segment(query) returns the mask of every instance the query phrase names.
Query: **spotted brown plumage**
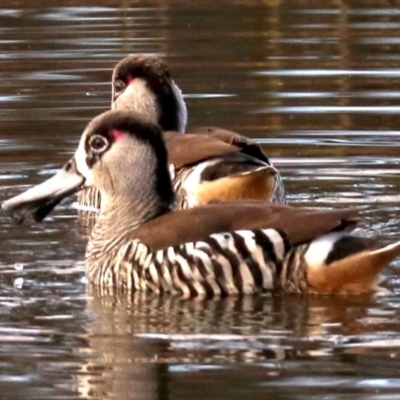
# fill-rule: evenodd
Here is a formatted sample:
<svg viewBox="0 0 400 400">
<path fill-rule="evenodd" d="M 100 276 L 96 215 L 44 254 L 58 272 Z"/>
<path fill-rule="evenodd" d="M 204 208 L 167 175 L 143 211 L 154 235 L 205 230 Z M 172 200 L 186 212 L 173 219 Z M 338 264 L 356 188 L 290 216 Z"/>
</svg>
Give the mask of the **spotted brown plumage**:
<svg viewBox="0 0 400 400">
<path fill-rule="evenodd" d="M 75 155 L 61 171 L 47 181 L 3 203 L 2 209 L 22 220 L 26 214 L 32 214 L 36 220 L 42 220 L 64 197 L 87 186 L 98 188 L 102 197 L 100 213 L 88 242 L 85 262 L 88 280 L 97 286 L 111 286 L 158 293 L 176 293 L 185 296 L 221 296 L 269 291 L 292 293 L 359 293 L 377 289 L 376 282 L 380 271 L 400 253 L 400 242 L 382 247 L 377 240 L 360 237 L 351 232 L 359 218 L 356 211 L 345 209 L 331 210 L 298 208 L 258 201 L 218 202 L 190 209 L 174 211 L 174 193 L 168 169 L 167 148 L 160 128 L 145 117 L 131 112 L 109 111 L 95 118 L 85 129 Z"/>
<path fill-rule="evenodd" d="M 179 134 L 185 132 L 187 120 L 187 110 L 181 91 L 172 78 L 169 67 L 159 58 L 142 55 L 124 57 L 114 68 L 112 78 L 112 109 L 139 112 L 159 124 L 164 131 L 175 131 L 175 135 L 171 132 L 165 133 L 174 189 L 177 195 L 177 208 L 187 208 L 206 204 L 214 199 L 227 200 L 238 200 L 255 199 L 281 203 L 285 203 L 285 194 L 282 180 L 278 172 L 256 142 L 235 132 L 213 127 L 194 130 L 193 133 Z M 78 201 L 83 206 L 99 207 L 100 197 L 95 189 L 87 189 L 79 194 Z"/>
</svg>

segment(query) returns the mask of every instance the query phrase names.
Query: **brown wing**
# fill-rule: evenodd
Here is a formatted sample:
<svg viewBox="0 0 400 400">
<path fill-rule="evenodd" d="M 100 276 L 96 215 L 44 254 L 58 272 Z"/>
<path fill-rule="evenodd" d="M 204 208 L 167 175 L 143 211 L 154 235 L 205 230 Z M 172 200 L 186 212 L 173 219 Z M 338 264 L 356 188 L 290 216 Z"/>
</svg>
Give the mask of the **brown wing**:
<svg viewBox="0 0 400 400">
<path fill-rule="evenodd" d="M 235 146 L 239 147 L 241 152 L 247 154 L 265 162 L 269 163 L 269 160 L 259 145 L 253 140 L 236 132 L 216 127 L 211 126 L 207 127 L 196 128 L 190 131 L 195 134 L 207 135 L 224 142 Z"/>
<path fill-rule="evenodd" d="M 214 233 L 246 229 L 272 228 L 286 233 L 291 244 L 297 244 L 309 241 L 318 236 L 334 230 L 341 230 L 354 227 L 357 221 L 357 211 L 348 209 L 338 210 L 310 209 L 258 202 L 230 202 L 218 203 L 186 210 L 181 210 L 164 215 L 142 226 L 134 232 L 133 237 L 137 238 L 155 250 L 177 245 L 187 242 L 199 241 Z"/>
<path fill-rule="evenodd" d="M 168 131 L 164 133 L 164 139 L 167 147 L 169 162 L 177 168 L 190 165 L 215 157 L 223 156 L 223 155 L 240 152 L 241 150 L 239 146 L 236 146 L 211 135 L 183 134 L 176 132 Z"/>
</svg>

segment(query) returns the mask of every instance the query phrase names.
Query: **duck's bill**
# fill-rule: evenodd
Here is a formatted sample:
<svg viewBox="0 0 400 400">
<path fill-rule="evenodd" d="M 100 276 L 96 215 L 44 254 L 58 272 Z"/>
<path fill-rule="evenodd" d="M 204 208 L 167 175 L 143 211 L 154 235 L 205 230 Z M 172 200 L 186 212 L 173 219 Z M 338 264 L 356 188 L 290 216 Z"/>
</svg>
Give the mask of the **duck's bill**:
<svg viewBox="0 0 400 400">
<path fill-rule="evenodd" d="M 28 215 L 32 215 L 33 219 L 38 222 L 42 221 L 63 199 L 80 190 L 84 184 L 84 177 L 80 174 L 77 171 L 74 159 L 72 159 L 58 172 L 54 176 L 42 183 L 29 189 L 21 194 L 10 199 L 2 203 L 1 208 L 11 215 L 16 222 L 21 223 Z"/>
</svg>

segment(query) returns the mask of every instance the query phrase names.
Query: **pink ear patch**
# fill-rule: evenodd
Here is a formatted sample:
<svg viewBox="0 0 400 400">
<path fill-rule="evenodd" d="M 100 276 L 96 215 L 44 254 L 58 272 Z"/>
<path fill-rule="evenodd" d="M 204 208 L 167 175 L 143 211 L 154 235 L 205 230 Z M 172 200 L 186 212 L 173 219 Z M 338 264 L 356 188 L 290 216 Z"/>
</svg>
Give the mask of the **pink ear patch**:
<svg viewBox="0 0 400 400">
<path fill-rule="evenodd" d="M 134 77 L 129 76 L 128 79 L 128 85 L 134 82 L 134 81 L 138 78 Z"/>
<path fill-rule="evenodd" d="M 125 132 L 115 129 L 111 131 L 111 136 L 114 142 L 118 142 L 120 140 L 125 136 Z"/>
</svg>

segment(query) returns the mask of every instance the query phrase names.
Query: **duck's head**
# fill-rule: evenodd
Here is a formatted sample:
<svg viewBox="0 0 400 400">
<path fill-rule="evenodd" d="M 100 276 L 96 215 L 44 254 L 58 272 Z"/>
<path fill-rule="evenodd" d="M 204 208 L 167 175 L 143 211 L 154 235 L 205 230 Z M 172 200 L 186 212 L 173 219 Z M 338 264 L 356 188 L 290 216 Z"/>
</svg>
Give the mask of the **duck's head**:
<svg viewBox="0 0 400 400">
<path fill-rule="evenodd" d="M 62 199 L 75 193 L 85 187 L 96 187 L 102 195 L 101 214 L 120 207 L 122 212 L 143 213 L 143 219 L 147 215 L 153 215 L 171 207 L 174 201 L 174 195 L 167 165 L 167 153 L 160 128 L 139 114 L 120 111 L 108 111 L 93 119 L 84 130 L 77 150 L 71 160 L 53 177 L 21 194 L 2 203 L 2 209 L 13 215 L 21 222 L 30 213 L 37 222 L 43 220 Z"/>
<path fill-rule="evenodd" d="M 135 111 L 146 115 L 152 120 L 160 125 L 163 130 L 173 130 L 184 132 L 187 124 L 187 109 L 180 89 L 174 82 L 171 76 L 168 66 L 159 58 L 142 55 L 131 55 L 121 60 L 114 68 L 112 76 L 112 108 L 118 110 Z"/>
</svg>

